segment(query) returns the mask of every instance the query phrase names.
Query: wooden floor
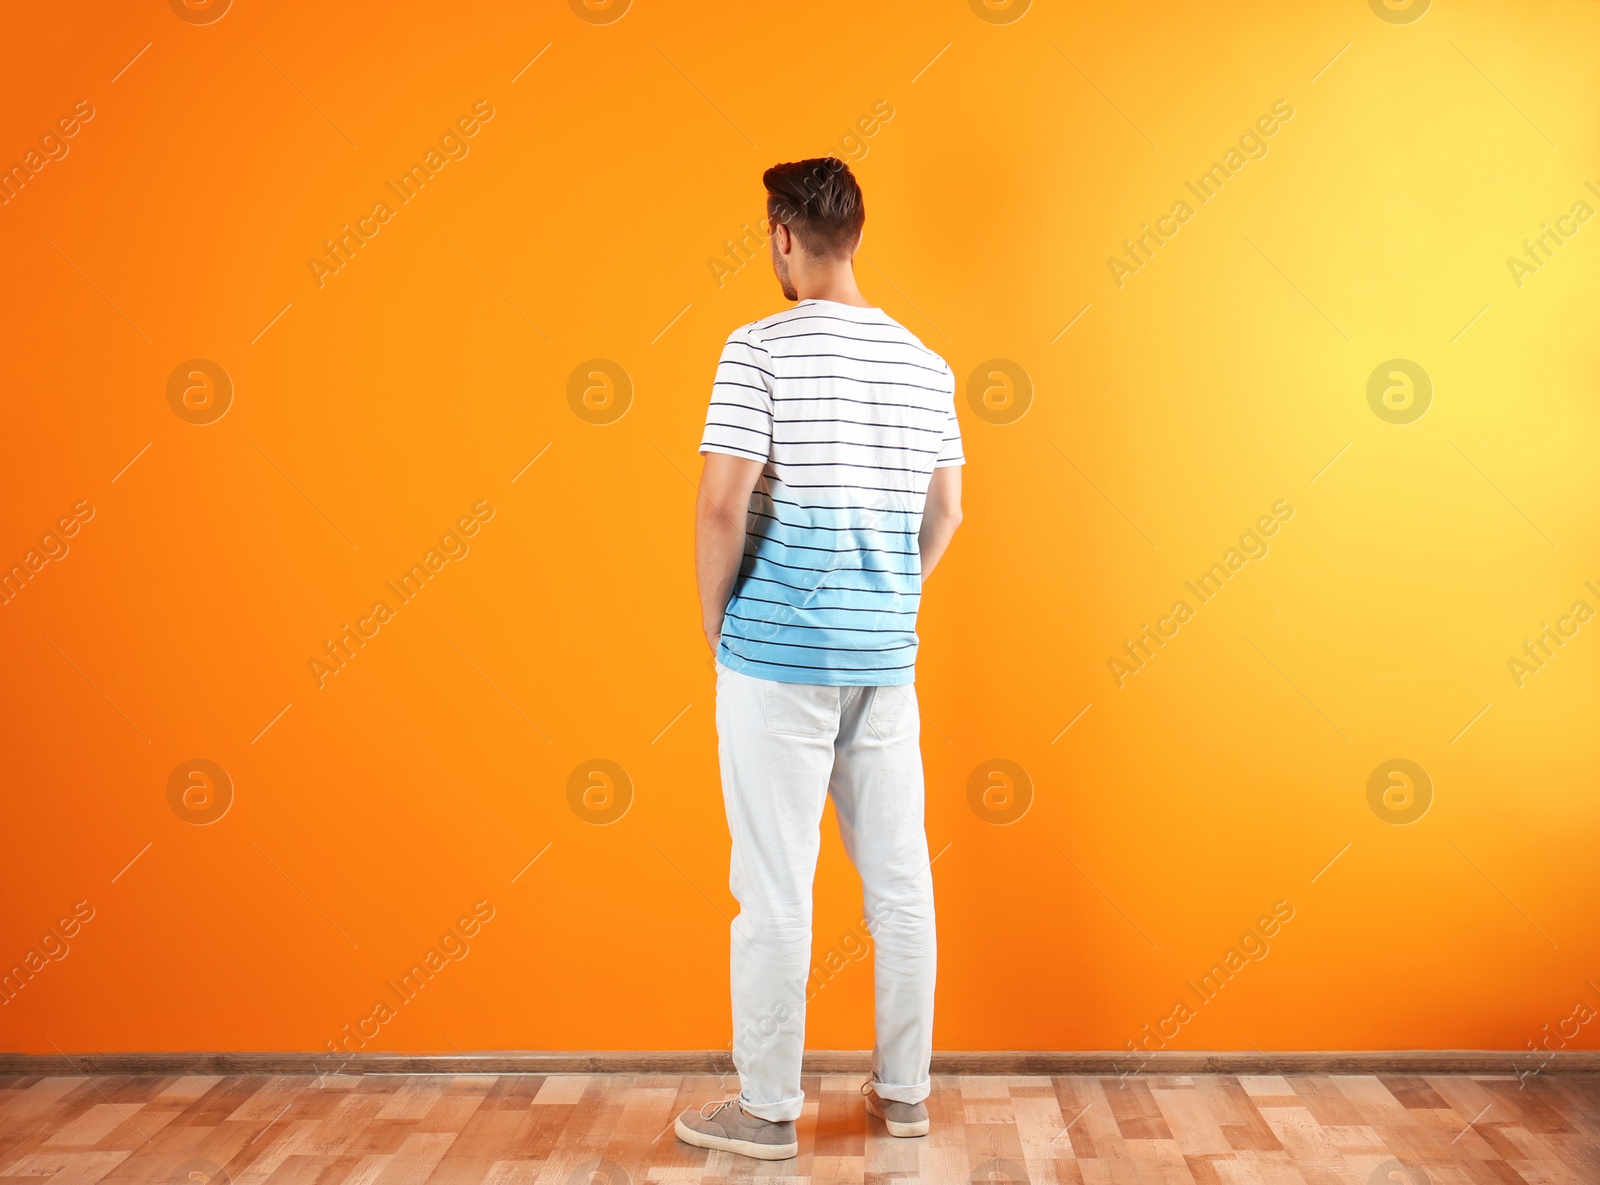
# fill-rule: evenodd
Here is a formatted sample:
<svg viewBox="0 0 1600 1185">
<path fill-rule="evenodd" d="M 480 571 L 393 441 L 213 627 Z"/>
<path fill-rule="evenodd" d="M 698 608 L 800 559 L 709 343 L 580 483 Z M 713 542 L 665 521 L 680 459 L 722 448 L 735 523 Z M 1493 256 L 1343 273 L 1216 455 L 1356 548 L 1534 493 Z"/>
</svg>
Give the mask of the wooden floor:
<svg viewBox="0 0 1600 1185">
<path fill-rule="evenodd" d="M 1595 1185 L 1600 1179 L 1600 1076 L 1588 1075 L 1407 1077 L 1323 1076 L 936 1077 L 930 1105 L 932 1133 L 922 1139 L 893 1139 L 864 1115 L 858 1075 L 808 1077 L 798 1159 L 766 1164 L 677 1143 L 669 1124 L 679 1109 L 733 1093 L 733 1080 L 706 1076 L 551 1075 L 461 1076 L 366 1075 L 0 1078 L 0 1185 L 88 1185 L 93 1182 L 291 1185 L 541 1182 L 559 1185 L 644 1185 L 759 1178 L 823 1182 L 1003 1182 L 1418 1185 L 1458 1183 Z"/>
</svg>

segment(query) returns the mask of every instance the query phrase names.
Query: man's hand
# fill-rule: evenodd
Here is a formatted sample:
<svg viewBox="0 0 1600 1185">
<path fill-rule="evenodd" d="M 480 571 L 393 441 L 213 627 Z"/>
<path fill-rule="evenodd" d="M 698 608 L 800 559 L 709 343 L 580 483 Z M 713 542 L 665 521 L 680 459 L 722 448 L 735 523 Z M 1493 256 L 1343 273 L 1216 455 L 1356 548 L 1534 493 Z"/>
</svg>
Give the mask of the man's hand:
<svg viewBox="0 0 1600 1185">
<path fill-rule="evenodd" d="M 750 498 L 763 469 L 764 462 L 714 451 L 706 452 L 696 509 L 696 566 L 702 612 L 702 628 L 714 654 L 718 647 L 723 619 L 743 557 Z"/>
<path fill-rule="evenodd" d="M 922 579 L 926 580 L 944 554 L 956 530 L 962 521 L 961 500 L 961 466 L 947 466 L 934 469 L 928 490 L 919 541 Z"/>
</svg>

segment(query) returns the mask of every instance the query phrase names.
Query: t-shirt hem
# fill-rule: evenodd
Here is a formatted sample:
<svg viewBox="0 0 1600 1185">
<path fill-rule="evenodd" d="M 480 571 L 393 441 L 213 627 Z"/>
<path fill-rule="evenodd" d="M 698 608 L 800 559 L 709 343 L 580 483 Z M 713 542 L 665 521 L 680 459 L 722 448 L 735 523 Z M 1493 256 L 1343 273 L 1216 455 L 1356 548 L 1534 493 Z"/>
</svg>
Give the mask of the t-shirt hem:
<svg viewBox="0 0 1600 1185">
<path fill-rule="evenodd" d="M 726 668 L 748 676 L 775 682 L 830 686 L 897 686 L 915 683 L 915 668 L 877 671 L 867 670 L 830 670 L 822 668 L 788 669 L 746 660 L 730 651 L 724 646 L 720 646 L 714 660 Z"/>
</svg>

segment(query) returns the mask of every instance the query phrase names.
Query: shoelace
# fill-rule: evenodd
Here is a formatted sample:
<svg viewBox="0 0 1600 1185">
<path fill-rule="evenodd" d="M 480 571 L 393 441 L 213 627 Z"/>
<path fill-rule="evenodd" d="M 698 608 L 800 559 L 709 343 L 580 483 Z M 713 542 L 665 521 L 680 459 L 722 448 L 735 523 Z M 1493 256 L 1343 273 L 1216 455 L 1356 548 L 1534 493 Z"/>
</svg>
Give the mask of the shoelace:
<svg viewBox="0 0 1600 1185">
<path fill-rule="evenodd" d="M 709 1120 L 713 1119 L 723 1111 L 738 1102 L 737 1098 L 731 1098 L 723 1101 L 703 1105 L 699 1112 L 702 1118 Z M 708 1112 L 707 1107 L 711 1108 Z"/>
</svg>

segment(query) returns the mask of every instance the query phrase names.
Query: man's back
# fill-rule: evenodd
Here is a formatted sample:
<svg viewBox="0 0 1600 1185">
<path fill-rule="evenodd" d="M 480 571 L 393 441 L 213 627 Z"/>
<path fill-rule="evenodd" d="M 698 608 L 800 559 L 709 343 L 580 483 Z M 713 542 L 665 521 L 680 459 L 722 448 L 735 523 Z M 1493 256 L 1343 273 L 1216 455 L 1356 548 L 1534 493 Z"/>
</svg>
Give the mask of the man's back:
<svg viewBox="0 0 1600 1185">
<path fill-rule="evenodd" d="M 766 463 L 750 502 L 745 553 L 723 625 L 717 660 L 735 671 L 779 682 L 843 685 L 892 685 L 912 682 L 918 642 L 915 625 L 921 587 L 918 535 L 933 469 L 964 462 L 954 404 L 954 377 L 948 364 L 881 309 L 808 298 L 792 308 L 731 333 L 720 359 L 700 452 L 723 452 Z"/>
<path fill-rule="evenodd" d="M 961 448 L 950 367 L 860 293 L 852 270 L 866 218 L 862 193 L 846 162 L 831 157 L 783 163 L 764 172 L 774 275 L 793 308 L 735 330 L 721 354 L 700 452 L 706 454 L 696 499 L 695 554 L 704 635 L 714 652 L 719 767 L 731 842 L 729 886 L 740 906 L 730 925 L 730 990 L 739 1096 L 684 1111 L 673 1123 L 679 1139 L 692 1146 L 773 1161 L 798 1155 L 807 978 L 812 950 L 811 905 L 825 804 L 833 801 L 841 838 L 861 878 L 864 915 L 873 938 L 876 1035 L 864 1106 L 896 1137 L 927 1134 L 937 947 L 915 680 L 916 614 L 924 580 L 936 569 L 961 521 Z"/>
</svg>

